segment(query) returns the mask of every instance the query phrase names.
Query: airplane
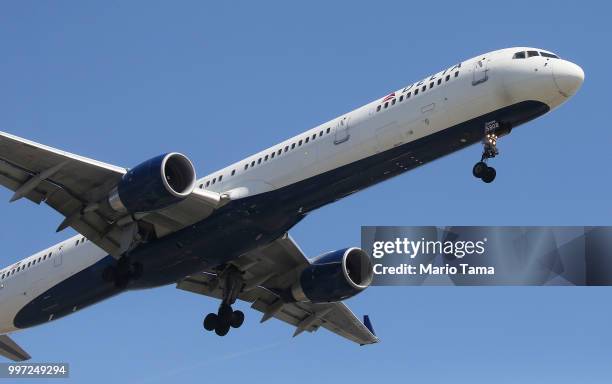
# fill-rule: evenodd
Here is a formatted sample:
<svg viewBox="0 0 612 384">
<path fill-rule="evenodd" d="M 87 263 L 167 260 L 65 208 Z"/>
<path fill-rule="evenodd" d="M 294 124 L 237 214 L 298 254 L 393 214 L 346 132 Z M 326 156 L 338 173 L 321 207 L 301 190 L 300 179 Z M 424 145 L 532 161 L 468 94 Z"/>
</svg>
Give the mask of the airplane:
<svg viewBox="0 0 612 384">
<path fill-rule="evenodd" d="M 123 292 L 175 284 L 177 288 L 221 300 L 218 311 L 204 317 L 203 328 L 222 336 L 243 324 L 244 313 L 231 307 L 238 299 L 250 303 L 252 308 L 262 313 L 261 323 L 273 317 L 296 327 L 294 336 L 306 331 L 311 333 L 322 327 L 362 346 L 379 342 L 369 317 L 357 318 L 342 301 L 364 291 L 373 280 L 372 264 L 365 250 L 351 246 L 308 259 L 287 232 L 313 210 L 473 144 L 482 144 L 483 153 L 472 169 L 473 175 L 487 184 L 495 180 L 496 170 L 488 162 L 498 154 L 497 141 L 516 127 L 555 109 L 574 95 L 583 83 L 585 73 L 579 66 L 545 49 L 518 47 L 493 51 L 465 60 L 199 179 L 189 158 L 178 152 L 165 153 L 129 169 L 76 155 L 0 131 L 0 183 L 14 192 L 10 202 L 24 198 L 38 204 L 45 203 L 64 216 L 56 231 L 71 227 L 79 234 L 0 270 L 0 354 L 17 362 L 31 358 L 8 334 L 52 321 Z"/>
</svg>

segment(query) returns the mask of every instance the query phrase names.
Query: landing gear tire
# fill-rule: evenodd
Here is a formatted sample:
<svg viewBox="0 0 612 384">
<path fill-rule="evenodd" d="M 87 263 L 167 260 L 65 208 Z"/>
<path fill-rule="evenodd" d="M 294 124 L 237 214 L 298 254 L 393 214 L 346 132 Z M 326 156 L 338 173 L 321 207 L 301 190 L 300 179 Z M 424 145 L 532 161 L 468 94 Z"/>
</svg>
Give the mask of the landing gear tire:
<svg viewBox="0 0 612 384">
<path fill-rule="evenodd" d="M 220 323 L 219 325 L 218 323 L 214 330 L 217 335 L 220 336 L 226 336 L 230 329 L 230 324 L 228 323 Z"/>
<path fill-rule="evenodd" d="M 204 328 L 208 331 L 212 331 L 216 329 L 218 322 L 218 318 L 217 314 L 211 313 L 209 313 L 205 318 L 203 322 L 203 324 Z"/>
<path fill-rule="evenodd" d="M 482 181 L 486 183 L 491 183 L 496 177 L 496 172 L 495 168 L 491 167 L 487 167 L 482 177 Z"/>
<path fill-rule="evenodd" d="M 476 163 L 473 168 L 473 173 L 474 177 L 478 178 L 482 178 L 484 175 L 488 167 L 486 163 L 482 161 L 481 161 L 477 163 Z"/>
<path fill-rule="evenodd" d="M 222 305 L 221 305 L 218 312 L 218 316 L 221 322 L 230 324 L 233 314 L 233 310 L 230 305 L 226 305 L 224 304 Z"/>
<path fill-rule="evenodd" d="M 239 310 L 235 310 L 237 311 L 233 311 L 231 318 L 230 324 L 232 328 L 238 328 L 243 324 L 244 320 L 245 317 L 243 312 Z"/>
</svg>

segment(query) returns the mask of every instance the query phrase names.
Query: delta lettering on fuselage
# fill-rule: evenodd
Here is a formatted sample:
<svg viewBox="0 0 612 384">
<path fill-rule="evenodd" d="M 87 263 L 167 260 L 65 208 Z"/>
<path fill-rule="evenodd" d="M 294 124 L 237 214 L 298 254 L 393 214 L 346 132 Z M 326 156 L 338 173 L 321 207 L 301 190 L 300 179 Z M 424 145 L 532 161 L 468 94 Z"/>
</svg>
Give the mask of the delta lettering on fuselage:
<svg viewBox="0 0 612 384">
<path fill-rule="evenodd" d="M 422 85 L 429 81 L 432 81 L 438 78 L 438 76 L 442 77 L 446 75 L 448 73 L 450 73 L 461 68 L 462 63 L 461 62 L 449 68 L 435 74 L 416 83 L 414 83 L 404 88 L 401 92 L 402 94 L 407 92 L 411 90 L 413 88 L 417 88 Z"/>
</svg>

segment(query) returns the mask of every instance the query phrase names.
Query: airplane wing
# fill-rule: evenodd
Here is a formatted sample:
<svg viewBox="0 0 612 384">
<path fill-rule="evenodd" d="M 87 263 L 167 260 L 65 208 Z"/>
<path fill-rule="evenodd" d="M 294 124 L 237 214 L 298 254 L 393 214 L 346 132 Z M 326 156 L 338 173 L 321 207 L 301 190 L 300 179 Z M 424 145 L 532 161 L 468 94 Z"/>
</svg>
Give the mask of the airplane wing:
<svg viewBox="0 0 612 384">
<path fill-rule="evenodd" d="M 66 217 L 59 227 L 58 231 L 70 226 L 113 256 L 118 258 L 134 244 L 137 228 L 137 224 L 131 216 L 115 212 L 101 204 L 127 171 L 126 169 L 63 151 L 27 140 L 4 132 L 0 132 L 0 184 L 14 191 L 11 201 L 25 198 L 38 204 L 44 202 Z M 225 198 L 211 191 L 194 190 L 191 195 L 181 202 L 157 212 L 140 215 L 137 219 L 152 224 L 159 238 L 208 217 L 215 208 L 223 204 Z"/>
<path fill-rule="evenodd" d="M 244 254 L 233 264 L 244 273 L 245 279 L 243 290 L 237 297 L 241 300 L 252 303 L 252 308 L 263 313 L 261 323 L 273 317 L 296 327 L 294 337 L 304 331 L 313 332 L 322 327 L 360 345 L 377 343 L 379 339 L 375 336 L 367 319 L 365 321 L 368 327 L 358 319 L 345 304 L 341 302 L 317 304 L 302 302 L 285 302 L 278 292 L 285 291 L 295 282 L 298 276 L 296 269 L 308 263 L 307 259 L 303 253 L 289 235 L 285 236 L 260 249 Z M 222 291 L 216 274 L 212 272 L 204 272 L 196 275 L 189 276 L 177 284 L 177 288 L 220 299 L 222 298 Z"/>
<path fill-rule="evenodd" d="M 0 355 L 5 357 L 13 361 L 23 361 L 28 360 L 32 357 L 20 347 L 7 335 L 0 335 Z"/>
</svg>

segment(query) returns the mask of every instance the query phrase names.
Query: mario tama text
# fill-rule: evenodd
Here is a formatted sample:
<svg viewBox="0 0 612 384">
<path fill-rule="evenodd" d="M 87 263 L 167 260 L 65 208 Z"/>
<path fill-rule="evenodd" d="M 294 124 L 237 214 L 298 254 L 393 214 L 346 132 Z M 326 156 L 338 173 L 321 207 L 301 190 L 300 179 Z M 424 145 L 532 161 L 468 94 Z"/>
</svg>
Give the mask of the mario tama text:
<svg viewBox="0 0 612 384">
<path fill-rule="evenodd" d="M 443 266 L 436 266 L 431 263 L 414 265 L 408 264 L 401 264 L 397 266 L 386 266 L 380 263 L 375 263 L 373 266 L 374 274 L 377 275 L 495 275 L 495 268 L 491 266 L 473 266 L 466 263 L 462 263 L 457 266 L 453 266 L 446 264 Z"/>
</svg>

